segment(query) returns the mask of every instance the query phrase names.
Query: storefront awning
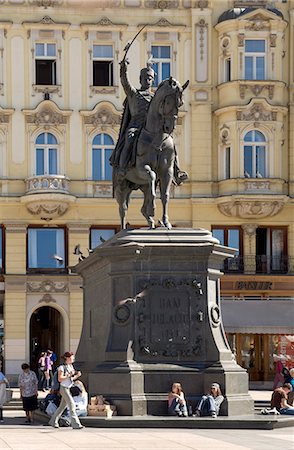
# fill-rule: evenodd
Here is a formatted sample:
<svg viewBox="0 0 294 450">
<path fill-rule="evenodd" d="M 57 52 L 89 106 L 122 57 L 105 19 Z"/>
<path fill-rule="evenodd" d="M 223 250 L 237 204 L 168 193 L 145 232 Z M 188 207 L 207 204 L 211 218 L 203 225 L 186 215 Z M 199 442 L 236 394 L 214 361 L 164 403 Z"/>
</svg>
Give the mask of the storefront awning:
<svg viewBox="0 0 294 450">
<path fill-rule="evenodd" d="M 226 333 L 261 334 L 294 334 L 294 303 L 293 299 L 285 300 L 235 300 L 221 299 L 221 307 L 224 326 Z"/>
</svg>

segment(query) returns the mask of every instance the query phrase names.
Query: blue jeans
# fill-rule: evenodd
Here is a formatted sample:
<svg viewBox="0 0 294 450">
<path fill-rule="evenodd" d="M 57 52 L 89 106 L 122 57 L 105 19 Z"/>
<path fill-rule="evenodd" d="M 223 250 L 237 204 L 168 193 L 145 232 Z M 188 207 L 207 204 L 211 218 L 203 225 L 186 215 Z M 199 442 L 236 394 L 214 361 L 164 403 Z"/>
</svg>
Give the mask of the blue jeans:
<svg viewBox="0 0 294 450">
<path fill-rule="evenodd" d="M 197 407 L 197 410 L 200 411 L 200 415 L 203 416 L 209 416 L 213 413 L 216 413 L 216 407 L 215 402 L 213 396 L 209 395 L 205 396 L 202 396 L 200 402 Z"/>
<path fill-rule="evenodd" d="M 187 416 L 188 414 L 187 409 L 186 402 L 185 402 L 181 404 L 178 398 L 174 398 L 171 404 L 168 409 L 168 414 L 176 416 L 176 415 L 181 416 Z"/>
<path fill-rule="evenodd" d="M 294 415 L 294 407 L 289 407 L 287 408 L 281 408 L 280 410 L 280 414 L 289 415 Z"/>
</svg>

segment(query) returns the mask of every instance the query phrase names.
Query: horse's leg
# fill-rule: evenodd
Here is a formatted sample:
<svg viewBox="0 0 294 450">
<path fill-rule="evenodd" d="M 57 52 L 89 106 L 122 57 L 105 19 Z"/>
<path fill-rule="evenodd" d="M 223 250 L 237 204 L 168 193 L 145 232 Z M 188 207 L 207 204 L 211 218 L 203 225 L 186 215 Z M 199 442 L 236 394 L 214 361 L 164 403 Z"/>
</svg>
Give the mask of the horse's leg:
<svg viewBox="0 0 294 450">
<path fill-rule="evenodd" d="M 121 223 L 121 229 L 126 229 L 126 215 L 128 208 L 131 189 L 125 186 L 124 189 L 123 187 L 118 185 L 115 190 L 115 197 L 118 203 L 119 207 L 119 211 Z"/>
<path fill-rule="evenodd" d="M 149 186 L 147 185 L 142 185 L 140 188 L 144 195 L 144 201 L 141 210 L 142 215 L 146 218 L 148 224 L 150 229 L 154 229 L 155 227 L 154 217 L 155 213 L 155 203 L 151 195 L 151 197 L 150 198 L 150 193 Z"/>
<path fill-rule="evenodd" d="M 169 222 L 168 211 L 169 194 L 171 185 L 172 184 L 173 174 L 171 170 L 168 170 L 164 175 L 160 174 L 161 176 L 159 177 L 160 183 L 160 187 L 161 199 L 163 210 L 162 222 L 164 227 L 171 229 L 172 227 L 171 223 Z"/>
</svg>

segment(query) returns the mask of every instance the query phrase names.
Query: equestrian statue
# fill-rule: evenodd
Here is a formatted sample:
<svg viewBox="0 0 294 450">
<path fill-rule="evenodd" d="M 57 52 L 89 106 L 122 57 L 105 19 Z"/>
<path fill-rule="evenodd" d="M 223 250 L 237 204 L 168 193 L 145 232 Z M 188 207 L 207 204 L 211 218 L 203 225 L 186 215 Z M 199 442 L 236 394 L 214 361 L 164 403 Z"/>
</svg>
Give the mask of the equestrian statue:
<svg viewBox="0 0 294 450">
<path fill-rule="evenodd" d="M 159 221 L 160 225 L 170 229 L 171 225 L 168 216 L 169 191 L 172 183 L 179 185 L 188 179 L 187 173 L 180 170 L 176 151 L 172 135 L 178 115 L 178 110 L 183 104 L 182 96 L 184 89 L 188 86 L 189 80 L 182 86 L 172 77 L 161 82 L 154 94 L 151 90 L 155 75 L 151 61 L 147 61 L 147 66 L 140 71 L 140 90 L 133 87 L 128 79 L 127 67 L 129 63 L 126 57 L 130 44 L 126 46 L 124 58 L 120 63 L 120 78 L 126 97 L 124 104 L 124 110 L 118 140 L 109 162 L 113 167 L 113 193 L 118 203 L 122 229 L 126 229 L 126 213 L 129 205 L 130 195 L 133 190 L 141 190 L 145 196 L 141 211 L 151 229 L 156 227 L 154 219 L 155 211 L 156 187 L 159 186 L 163 210 L 162 221 Z"/>
</svg>

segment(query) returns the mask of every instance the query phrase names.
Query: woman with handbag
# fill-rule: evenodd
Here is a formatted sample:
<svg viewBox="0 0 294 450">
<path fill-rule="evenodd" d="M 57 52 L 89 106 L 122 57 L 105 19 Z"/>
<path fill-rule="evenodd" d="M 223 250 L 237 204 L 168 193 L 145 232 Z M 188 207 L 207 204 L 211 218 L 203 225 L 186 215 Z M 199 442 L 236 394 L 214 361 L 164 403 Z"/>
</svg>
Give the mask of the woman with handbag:
<svg viewBox="0 0 294 450">
<path fill-rule="evenodd" d="M 4 374 L 0 370 L 0 422 L 3 422 L 3 406 L 5 402 L 6 404 L 6 385 L 8 385 L 8 381 Z M 1 369 L 1 365 L 0 367 Z"/>
<path fill-rule="evenodd" d="M 27 363 L 23 363 L 21 367 L 23 371 L 19 376 L 18 384 L 20 389 L 20 394 L 22 399 L 23 405 L 23 409 L 26 414 L 26 423 L 33 423 L 33 414 L 36 409 L 38 409 L 38 403 L 37 399 L 38 393 L 38 380 L 36 374 L 32 371 Z"/>
</svg>

